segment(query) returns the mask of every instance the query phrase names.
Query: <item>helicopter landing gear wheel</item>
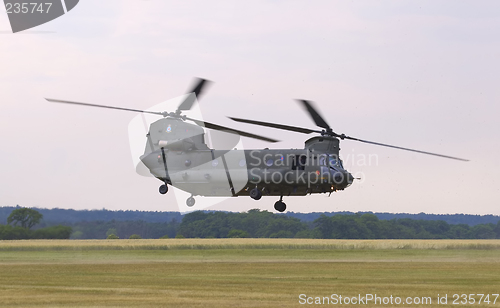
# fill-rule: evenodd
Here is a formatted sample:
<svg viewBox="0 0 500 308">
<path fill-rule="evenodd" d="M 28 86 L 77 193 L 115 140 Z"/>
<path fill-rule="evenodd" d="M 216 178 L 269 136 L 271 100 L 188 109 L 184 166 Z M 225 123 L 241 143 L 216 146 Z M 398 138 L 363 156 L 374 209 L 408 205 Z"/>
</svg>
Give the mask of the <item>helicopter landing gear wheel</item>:
<svg viewBox="0 0 500 308">
<path fill-rule="evenodd" d="M 189 197 L 186 201 L 186 205 L 189 207 L 195 206 L 194 205 L 195 203 L 195 199 L 193 197 Z"/>
<path fill-rule="evenodd" d="M 256 200 L 260 200 L 262 196 L 262 192 L 256 188 L 255 188 L 251 190 L 249 194 L 252 199 Z"/>
<path fill-rule="evenodd" d="M 282 201 L 277 201 L 274 206 L 275 210 L 279 212 L 284 212 L 286 209 L 286 204 Z"/>
<path fill-rule="evenodd" d="M 284 212 L 286 209 L 286 204 L 282 201 L 283 195 L 281 195 L 279 200 L 275 203 L 274 207 L 276 211 L 280 212 Z"/>
<path fill-rule="evenodd" d="M 160 194 L 166 194 L 168 191 L 168 186 L 165 184 L 164 184 L 160 186 L 159 189 Z"/>
</svg>

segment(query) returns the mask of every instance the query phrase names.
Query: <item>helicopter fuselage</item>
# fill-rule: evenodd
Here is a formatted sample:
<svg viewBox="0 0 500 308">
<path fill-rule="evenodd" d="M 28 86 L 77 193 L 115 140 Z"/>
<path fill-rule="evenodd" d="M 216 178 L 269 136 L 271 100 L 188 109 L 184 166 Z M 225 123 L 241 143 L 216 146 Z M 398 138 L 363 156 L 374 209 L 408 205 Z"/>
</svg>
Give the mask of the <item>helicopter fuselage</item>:
<svg viewBox="0 0 500 308">
<path fill-rule="evenodd" d="M 339 155 L 339 139 L 327 136 L 313 137 L 306 141 L 304 149 L 267 149 L 242 150 L 234 149 L 228 150 L 210 149 L 204 141 L 204 133 L 202 128 L 176 119 L 162 119 L 151 124 L 145 153 L 140 159 L 155 177 L 164 182 L 194 195 L 207 196 L 249 196 L 252 189 L 258 189 L 263 195 L 276 196 L 303 195 L 317 193 L 329 193 L 347 188 L 353 181 L 352 175 L 343 168 Z"/>
</svg>

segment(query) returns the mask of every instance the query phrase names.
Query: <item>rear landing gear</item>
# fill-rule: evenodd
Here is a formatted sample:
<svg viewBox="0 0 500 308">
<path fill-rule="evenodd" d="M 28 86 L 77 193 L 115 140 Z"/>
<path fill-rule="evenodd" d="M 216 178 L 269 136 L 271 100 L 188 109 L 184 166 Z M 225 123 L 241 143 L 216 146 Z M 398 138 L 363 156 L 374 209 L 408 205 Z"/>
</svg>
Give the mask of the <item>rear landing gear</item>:
<svg viewBox="0 0 500 308">
<path fill-rule="evenodd" d="M 280 212 L 284 212 L 286 209 L 286 204 L 282 201 L 277 201 L 274 206 L 275 210 L 276 210 Z"/>
<path fill-rule="evenodd" d="M 252 199 L 256 200 L 260 200 L 262 196 L 262 192 L 256 188 L 255 188 L 251 190 L 249 194 Z"/>
<path fill-rule="evenodd" d="M 168 191 L 168 186 L 165 184 L 164 184 L 160 186 L 159 189 L 160 194 L 166 194 Z"/>
<path fill-rule="evenodd" d="M 279 201 L 276 202 L 274 206 L 275 210 L 279 212 L 284 212 L 286 209 L 286 205 L 282 200 L 282 196 L 281 196 Z"/>
<path fill-rule="evenodd" d="M 194 205 L 195 203 L 195 199 L 193 197 L 189 197 L 186 201 L 186 205 L 189 207 L 195 206 Z"/>
</svg>

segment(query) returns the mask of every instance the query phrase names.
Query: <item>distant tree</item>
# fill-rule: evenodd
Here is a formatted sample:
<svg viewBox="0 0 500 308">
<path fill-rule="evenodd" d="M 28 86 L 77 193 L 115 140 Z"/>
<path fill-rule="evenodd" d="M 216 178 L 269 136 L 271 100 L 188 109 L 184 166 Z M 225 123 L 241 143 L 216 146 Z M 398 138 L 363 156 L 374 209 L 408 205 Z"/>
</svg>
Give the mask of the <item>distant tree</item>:
<svg viewBox="0 0 500 308">
<path fill-rule="evenodd" d="M 167 235 L 165 235 L 159 238 L 160 239 L 167 239 L 171 238 Z"/>
<path fill-rule="evenodd" d="M 111 234 L 107 236 L 107 239 L 119 239 L 119 237 L 118 236 L 114 234 Z"/>
<path fill-rule="evenodd" d="M 82 239 L 84 235 L 82 231 L 74 231 L 71 235 L 71 237 L 69 238 L 74 239 Z"/>
<path fill-rule="evenodd" d="M 10 225 L 0 225 L 0 240 L 10 240 L 29 239 L 30 237 L 30 230 L 20 227 L 14 227 Z"/>
<path fill-rule="evenodd" d="M 177 239 L 184 239 L 185 238 L 182 234 L 178 234 L 174 237 Z"/>
<path fill-rule="evenodd" d="M 137 234 L 133 234 L 131 235 L 130 235 L 129 239 L 141 239 L 143 238 L 139 235 Z"/>
<path fill-rule="evenodd" d="M 233 230 L 230 230 L 227 236 L 229 238 L 249 238 L 250 236 L 248 232 L 241 230 L 235 229 L 231 229 Z"/>
<path fill-rule="evenodd" d="M 234 236 L 237 234 L 229 234 L 233 229 L 244 231 L 252 238 L 269 238 L 271 234 L 275 235 L 280 231 L 285 230 L 286 234 L 281 233 L 279 236 L 294 237 L 297 232 L 309 229 L 309 226 L 298 219 L 282 215 L 277 215 L 267 211 L 251 210 L 246 213 L 207 212 L 194 212 L 185 215 L 177 232 L 188 238 L 225 238 Z"/>
<path fill-rule="evenodd" d="M 497 240 L 498 239 L 500 239 L 500 220 L 499 220 L 496 225 L 493 229 L 494 233 L 495 232 Z"/>
<path fill-rule="evenodd" d="M 55 226 L 38 229 L 32 232 L 31 238 L 38 239 L 69 239 L 71 235 L 72 231 L 72 227 L 59 225 Z"/>
<path fill-rule="evenodd" d="M 275 233 L 270 234 L 269 238 L 293 238 L 293 233 L 291 231 L 281 230 Z"/>
<path fill-rule="evenodd" d="M 110 237 L 108 236 L 112 234 L 116 235 L 118 233 L 116 229 L 117 228 L 109 228 L 106 232 L 106 237 Z"/>
<path fill-rule="evenodd" d="M 35 210 L 27 208 L 19 208 L 14 210 L 13 210 L 7 219 L 7 223 L 9 224 L 13 223 L 14 227 L 18 225 L 16 224 L 20 224 L 22 228 L 30 229 L 30 228 L 39 223 L 44 216 Z"/>
<path fill-rule="evenodd" d="M 318 238 L 322 235 L 320 235 L 318 230 L 316 233 L 318 234 L 316 235 L 314 230 L 303 230 L 298 232 L 297 232 L 294 237 L 297 238 Z"/>
<path fill-rule="evenodd" d="M 321 216 L 314 221 L 314 223 L 316 230 L 318 230 L 321 236 L 321 238 L 325 239 L 329 239 L 333 238 L 333 234 L 334 226 L 333 222 L 331 218 L 323 214 Z"/>
<path fill-rule="evenodd" d="M 478 239 L 494 239 L 496 238 L 496 234 L 494 231 L 494 227 L 496 227 L 492 224 L 479 224 L 471 228 L 471 233 L 473 234 L 473 238 Z"/>
<path fill-rule="evenodd" d="M 456 225 L 451 225 L 450 229 L 447 233 L 447 237 L 451 239 L 466 239 L 470 238 L 470 229 L 469 225 L 465 224 L 458 224 Z"/>
</svg>

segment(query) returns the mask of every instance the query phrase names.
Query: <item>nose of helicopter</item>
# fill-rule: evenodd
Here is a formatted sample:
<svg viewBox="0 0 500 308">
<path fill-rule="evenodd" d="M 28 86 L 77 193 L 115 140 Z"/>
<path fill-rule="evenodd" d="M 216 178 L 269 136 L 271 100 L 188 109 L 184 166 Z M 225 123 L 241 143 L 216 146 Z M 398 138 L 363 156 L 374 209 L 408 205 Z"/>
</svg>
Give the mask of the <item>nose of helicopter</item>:
<svg viewBox="0 0 500 308">
<path fill-rule="evenodd" d="M 346 175 L 347 183 L 347 187 L 351 185 L 353 183 L 354 179 L 354 178 L 352 174 L 346 171 L 347 177 Z"/>
<path fill-rule="evenodd" d="M 346 188 L 351 185 L 354 179 L 354 177 L 348 172 L 344 170 L 343 172 L 335 170 L 336 171 L 332 171 L 333 181 L 333 183 L 337 189 L 342 189 Z"/>
</svg>

